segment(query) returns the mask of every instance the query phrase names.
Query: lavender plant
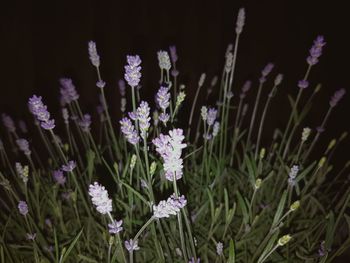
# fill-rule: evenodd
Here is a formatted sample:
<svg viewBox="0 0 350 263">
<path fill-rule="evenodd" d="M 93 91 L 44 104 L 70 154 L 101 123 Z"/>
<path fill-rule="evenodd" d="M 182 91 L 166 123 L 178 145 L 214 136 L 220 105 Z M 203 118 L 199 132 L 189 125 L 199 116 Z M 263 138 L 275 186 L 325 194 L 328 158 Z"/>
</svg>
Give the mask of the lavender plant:
<svg viewBox="0 0 350 263">
<path fill-rule="evenodd" d="M 333 168 L 335 150 L 346 137 L 347 132 L 332 141 L 323 152 L 315 151 L 315 146 L 321 138 L 329 118 L 345 94 L 345 89 L 340 89 L 331 97 L 328 110 L 317 128 L 310 128 L 305 118 L 319 90 L 319 85 L 310 91 L 313 81 L 311 77 L 312 70 L 320 60 L 325 44 L 323 36 L 317 36 L 306 60 L 306 73 L 297 84 L 296 93 L 290 96 L 291 108 L 284 130 L 276 129 L 269 142 L 262 140 L 265 123 L 279 86 L 283 86 L 283 75 L 278 73 L 271 82 L 274 66 L 271 62 L 264 67 L 255 90 L 253 81 L 244 82 L 237 100 L 234 95 L 240 88 L 235 77 L 235 71 L 239 41 L 242 34 L 246 16 L 243 7 L 238 13 L 235 44 L 228 47 L 221 79 L 214 77 L 206 94 L 211 94 L 214 89 L 218 90 L 218 104 L 200 107 L 199 94 L 206 86 L 204 73 L 200 76 L 195 96 L 188 119 L 180 114 L 186 95 L 176 63 L 179 59 L 175 45 L 169 48 L 170 54 L 162 49 L 157 54 L 160 70 L 160 85 L 155 97 L 155 104 L 141 100 L 141 58 L 137 55 L 127 56 L 124 79 L 119 81 L 122 119 L 118 120 L 110 116 L 104 91 L 105 85 L 100 72 L 101 60 L 94 41 L 88 42 L 88 55 L 96 71 L 101 105 L 97 108 L 98 120 L 94 120 L 92 113 L 83 113 L 77 90 L 70 78 L 59 79 L 63 120 L 53 119 L 41 96 L 33 95 L 27 102 L 33 117 L 31 131 L 21 119 L 18 130 L 11 116 L 2 113 L 4 131 L 0 140 L 0 182 L 1 186 L 0 243 L 0 262 L 109 262 L 187 262 L 191 263 L 208 262 L 242 262 L 246 263 L 281 262 L 331 262 L 350 247 L 350 220 L 348 208 L 350 197 L 349 179 L 344 176 L 349 170 L 350 161 L 340 169 Z M 244 100 L 249 93 L 255 93 L 256 101 L 250 107 Z M 30 137 L 35 131 L 42 142 Z M 63 126 L 62 133 L 57 130 L 58 125 Z"/>
</svg>

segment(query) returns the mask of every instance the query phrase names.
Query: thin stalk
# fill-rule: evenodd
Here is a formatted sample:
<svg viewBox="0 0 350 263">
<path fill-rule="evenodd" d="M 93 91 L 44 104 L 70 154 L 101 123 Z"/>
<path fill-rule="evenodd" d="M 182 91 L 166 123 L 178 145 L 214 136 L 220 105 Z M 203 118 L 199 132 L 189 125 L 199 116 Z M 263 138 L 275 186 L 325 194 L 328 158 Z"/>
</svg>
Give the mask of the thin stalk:
<svg viewBox="0 0 350 263">
<path fill-rule="evenodd" d="M 258 106 L 259 104 L 261 93 L 261 92 L 263 85 L 264 82 L 260 82 L 257 95 L 255 101 L 254 107 L 250 124 L 248 132 L 247 140 L 246 143 L 248 147 L 250 144 L 251 135 L 252 133 L 255 122 L 256 115 Z"/>
</svg>

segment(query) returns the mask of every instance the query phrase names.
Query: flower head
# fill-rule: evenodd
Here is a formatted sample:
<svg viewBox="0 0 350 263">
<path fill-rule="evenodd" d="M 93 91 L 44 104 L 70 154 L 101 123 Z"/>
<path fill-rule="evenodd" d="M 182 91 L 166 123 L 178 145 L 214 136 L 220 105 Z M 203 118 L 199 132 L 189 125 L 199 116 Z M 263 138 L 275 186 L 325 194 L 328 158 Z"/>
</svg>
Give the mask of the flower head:
<svg viewBox="0 0 350 263">
<path fill-rule="evenodd" d="M 138 250 L 141 248 L 138 245 L 138 240 L 133 241 L 131 238 L 130 240 L 126 240 L 125 243 L 124 242 L 126 248 L 129 252 Z"/>
<path fill-rule="evenodd" d="M 16 142 L 20 150 L 27 156 L 28 156 L 32 153 L 31 152 L 29 148 L 29 144 L 27 140 L 20 138 L 22 139 L 17 139 Z"/>
<path fill-rule="evenodd" d="M 209 108 L 208 110 L 208 114 L 207 123 L 209 126 L 213 125 L 216 119 L 217 115 L 217 110 L 214 108 Z"/>
<path fill-rule="evenodd" d="M 22 214 L 24 216 L 26 216 L 28 213 L 28 206 L 26 202 L 24 201 L 19 201 L 18 205 L 18 209 L 21 215 Z"/>
<path fill-rule="evenodd" d="M 306 80 L 301 80 L 299 81 L 298 82 L 298 87 L 302 89 L 304 89 L 308 87 L 309 86 L 309 82 Z"/>
<path fill-rule="evenodd" d="M 82 130 L 82 131 L 87 132 L 91 131 L 90 130 L 90 126 L 92 122 L 91 120 L 91 116 L 88 114 L 84 114 L 82 118 L 78 123 Z"/>
<path fill-rule="evenodd" d="M 62 165 L 61 169 L 66 172 L 71 172 L 75 169 L 76 165 L 76 162 L 72 160 L 68 161 L 68 163 L 64 165 Z"/>
<path fill-rule="evenodd" d="M 143 101 L 142 101 L 137 109 L 136 113 L 137 115 L 137 120 L 139 121 L 139 125 L 141 134 L 141 136 L 144 140 L 147 136 L 147 133 L 150 126 L 150 122 L 151 118 L 149 117 L 150 115 L 150 108 L 147 102 Z"/>
<path fill-rule="evenodd" d="M 169 107 L 170 103 L 170 95 L 169 88 L 167 87 L 161 86 L 156 95 L 156 101 L 158 106 L 165 112 L 168 107 Z"/>
<path fill-rule="evenodd" d="M 241 91 L 240 97 L 241 99 L 245 98 L 247 92 L 250 90 L 252 83 L 250 80 L 247 80 L 243 85 Z"/>
<path fill-rule="evenodd" d="M 97 44 L 93 41 L 89 41 L 88 43 L 88 47 L 89 57 L 91 62 L 95 67 L 99 67 L 100 65 L 100 58 L 97 52 L 96 45 Z"/>
<path fill-rule="evenodd" d="M 322 51 L 323 47 L 326 43 L 325 41 L 324 43 L 324 37 L 322 36 L 318 36 L 314 41 L 313 45 L 309 51 L 309 55 L 307 58 L 307 62 L 310 66 L 314 65 L 318 63 L 318 58 L 322 55 Z"/>
<path fill-rule="evenodd" d="M 242 32 L 245 22 L 245 10 L 244 8 L 240 8 L 238 14 L 236 25 L 236 34 L 240 34 Z"/>
<path fill-rule="evenodd" d="M 118 82 L 119 91 L 121 96 L 124 97 L 126 95 L 126 91 L 125 82 L 123 79 L 120 79 Z"/>
<path fill-rule="evenodd" d="M 173 65 L 174 64 L 177 62 L 178 58 L 176 47 L 177 46 L 173 45 L 169 47 L 170 53 L 170 57 L 172 61 Z"/>
<path fill-rule="evenodd" d="M 167 51 L 160 50 L 157 54 L 158 56 L 159 67 L 162 69 L 167 70 L 167 71 L 170 70 L 171 66 L 170 59 Z"/>
<path fill-rule="evenodd" d="M 94 181 L 94 185 L 90 184 L 89 189 L 89 194 L 91 197 L 92 202 L 96 207 L 97 211 L 102 214 L 107 214 L 111 212 L 112 210 L 112 200 L 109 198 L 108 193 L 104 186 L 101 185 Z"/>
<path fill-rule="evenodd" d="M 62 185 L 64 185 L 66 181 L 66 178 L 61 170 L 56 170 L 54 171 L 53 172 L 53 178 L 57 184 Z"/>
<path fill-rule="evenodd" d="M 122 231 L 123 229 L 122 225 L 123 221 L 122 220 L 116 221 L 118 220 L 113 220 L 113 222 L 109 224 L 108 225 L 109 229 L 109 233 L 112 234 L 116 234 Z"/>
<path fill-rule="evenodd" d="M 4 113 L 2 115 L 2 120 L 4 125 L 9 132 L 15 132 L 16 130 L 16 129 L 13 119 L 8 115 Z"/>
<path fill-rule="evenodd" d="M 28 105 L 31 112 L 36 118 L 40 123 L 40 124 L 43 129 L 50 130 L 54 128 L 55 126 L 55 121 L 52 119 L 50 119 L 50 114 L 47 109 L 47 106 L 44 105 L 42 101 L 42 97 L 40 96 L 33 95 L 29 100 Z"/>
<path fill-rule="evenodd" d="M 181 178 L 183 173 L 182 171 L 183 165 L 183 161 L 181 158 L 182 149 L 186 147 L 186 144 L 182 143 L 184 138 L 182 129 L 174 129 L 169 131 L 169 135 L 160 134 L 160 136 L 156 138 L 152 141 L 156 147 L 156 151 L 160 154 L 164 161 L 163 165 L 165 172 L 165 176 L 168 180 L 173 181 L 175 177 L 176 181 Z"/>
<path fill-rule="evenodd" d="M 138 86 L 141 76 L 140 70 L 141 72 L 141 66 L 138 66 L 141 64 L 141 60 L 139 56 L 138 55 L 132 56 L 128 55 L 127 58 L 128 65 L 125 66 L 125 72 L 124 76 L 126 81 L 127 81 L 130 86 L 134 87 Z"/>
<path fill-rule="evenodd" d="M 158 205 L 153 205 L 153 216 L 156 218 L 167 218 L 171 215 L 176 215 L 180 210 L 182 208 L 187 204 L 187 201 L 183 195 L 179 197 L 176 197 L 173 193 L 166 201 L 164 200 L 160 201 Z"/>
<path fill-rule="evenodd" d="M 344 89 L 340 89 L 336 91 L 332 97 L 329 103 L 331 107 L 335 107 L 339 102 L 345 94 L 346 92 L 346 90 Z"/>
<path fill-rule="evenodd" d="M 136 145 L 139 141 L 140 140 L 139 136 L 136 131 L 129 118 L 125 117 L 121 120 L 120 119 L 121 130 L 128 142 L 134 145 Z"/>
<path fill-rule="evenodd" d="M 62 99 L 62 102 L 63 100 L 64 104 L 68 104 L 79 99 L 79 94 L 78 94 L 74 85 L 71 78 L 61 78 L 59 81 L 61 86 L 60 91 Z"/>
</svg>

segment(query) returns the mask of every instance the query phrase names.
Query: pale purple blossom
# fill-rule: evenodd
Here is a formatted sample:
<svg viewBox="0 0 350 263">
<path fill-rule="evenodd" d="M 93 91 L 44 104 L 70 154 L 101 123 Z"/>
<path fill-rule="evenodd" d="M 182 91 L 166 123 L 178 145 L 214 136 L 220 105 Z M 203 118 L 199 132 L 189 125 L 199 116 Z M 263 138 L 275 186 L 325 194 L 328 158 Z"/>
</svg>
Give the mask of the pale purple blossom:
<svg viewBox="0 0 350 263">
<path fill-rule="evenodd" d="M 317 64 L 319 60 L 318 60 L 321 55 L 322 55 L 322 51 L 323 47 L 326 43 L 325 41 L 324 43 L 324 38 L 323 36 L 319 36 L 314 40 L 313 45 L 309 51 L 309 55 L 307 58 L 307 63 L 311 66 Z"/>
<path fill-rule="evenodd" d="M 147 133 L 150 126 L 150 119 L 151 121 L 150 114 L 150 108 L 147 102 L 143 101 L 142 101 L 137 109 L 136 113 L 137 115 L 137 119 L 139 124 L 141 135 L 142 138 L 145 139 L 147 138 Z"/>
<path fill-rule="evenodd" d="M 50 119 L 50 114 L 47 109 L 47 106 L 44 105 L 42 101 L 42 97 L 40 96 L 33 95 L 29 100 L 28 105 L 31 112 L 36 118 L 40 123 L 40 124 L 43 129 L 50 130 L 54 128 L 55 126 L 55 121 L 52 119 Z"/>
<path fill-rule="evenodd" d="M 96 45 L 97 44 L 93 41 L 89 41 L 88 44 L 88 48 L 89 56 L 90 60 L 93 65 L 93 66 L 98 67 L 100 66 L 100 58 L 97 52 Z"/>
<path fill-rule="evenodd" d="M 61 85 L 60 91 L 62 98 L 63 102 L 65 102 L 65 104 L 68 104 L 79 99 L 79 94 L 78 94 L 74 85 L 71 78 L 60 78 L 59 81 Z"/>
<path fill-rule="evenodd" d="M 91 116 L 88 114 L 84 114 L 82 118 L 78 123 L 82 130 L 82 131 L 87 132 L 91 131 L 90 130 L 90 127 L 92 122 L 91 120 Z"/>
<path fill-rule="evenodd" d="M 220 123 L 216 121 L 214 124 L 213 128 L 213 132 L 212 133 L 213 137 L 216 137 L 218 134 L 220 126 Z"/>
<path fill-rule="evenodd" d="M 22 138 L 18 139 L 17 138 L 16 142 L 19 148 L 26 156 L 30 156 L 31 152 L 29 148 L 29 144 L 27 140 Z"/>
<path fill-rule="evenodd" d="M 244 8 L 240 8 L 239 10 L 237 19 L 236 24 L 236 34 L 240 34 L 242 32 L 245 22 L 245 10 Z"/>
<path fill-rule="evenodd" d="M 54 171 L 53 172 L 53 178 L 57 184 L 62 185 L 64 185 L 66 181 L 66 178 L 61 170 L 56 170 Z"/>
<path fill-rule="evenodd" d="M 170 59 L 167 51 L 160 50 L 160 52 L 159 50 L 157 54 L 158 56 L 158 60 L 159 66 L 160 68 L 168 71 L 169 69 L 170 71 L 171 66 Z"/>
<path fill-rule="evenodd" d="M 96 207 L 97 211 L 102 214 L 107 214 L 111 212 L 112 212 L 112 200 L 109 198 L 108 193 L 104 186 L 101 185 L 94 181 L 94 185 L 90 184 L 89 189 L 89 194 L 91 197 L 92 202 Z"/>
<path fill-rule="evenodd" d="M 180 210 L 182 208 L 187 205 L 187 200 L 186 200 L 184 195 L 177 197 L 173 193 L 166 201 L 164 200 L 160 201 L 158 205 L 153 205 L 153 216 L 156 218 L 167 218 L 171 215 L 176 215 Z"/>
<path fill-rule="evenodd" d="M 156 101 L 158 106 L 164 111 L 169 107 L 170 103 L 170 97 L 169 88 L 167 87 L 161 86 L 156 95 Z"/>
<path fill-rule="evenodd" d="M 28 206 L 26 202 L 24 201 L 19 201 L 18 205 L 18 209 L 21 215 L 22 214 L 24 216 L 26 216 L 28 213 Z"/>
<path fill-rule="evenodd" d="M 175 64 L 177 62 L 178 58 L 176 47 L 177 46 L 173 45 L 169 47 L 170 53 L 170 57 L 173 64 Z"/>
<path fill-rule="evenodd" d="M 120 119 L 121 130 L 128 142 L 134 145 L 136 145 L 139 141 L 140 139 L 138 134 L 134 127 L 134 126 L 129 118 L 125 117 L 121 120 Z"/>
<path fill-rule="evenodd" d="M 126 240 L 125 243 L 124 242 L 126 248 L 129 252 L 138 250 L 141 248 L 138 245 L 138 240 L 135 240 L 135 241 L 131 239 L 130 240 Z"/>
<path fill-rule="evenodd" d="M 283 79 L 283 74 L 279 74 L 275 77 L 274 84 L 275 86 L 279 86 L 281 83 Z"/>
<path fill-rule="evenodd" d="M 130 86 L 135 87 L 139 84 L 141 76 L 140 70 L 141 72 L 141 66 L 138 66 L 141 64 L 141 60 L 139 56 L 138 55 L 132 56 L 128 55 L 127 58 L 128 65 L 125 66 L 125 72 L 124 76 L 126 81 L 127 81 Z"/>
<path fill-rule="evenodd" d="M 64 165 L 62 165 L 61 169 L 66 172 L 72 172 L 76 167 L 76 162 L 72 160 L 71 160 L 69 161 L 68 162 L 68 163 Z"/>
<path fill-rule="evenodd" d="M 116 221 L 118 220 L 113 220 L 113 222 L 108 224 L 109 229 L 109 233 L 112 234 L 117 234 L 123 230 L 122 224 L 123 222 L 122 220 Z"/>
<path fill-rule="evenodd" d="M 98 80 L 96 83 L 96 85 L 97 87 L 102 89 L 103 88 L 105 87 L 106 83 L 106 82 L 102 80 Z"/>
<path fill-rule="evenodd" d="M 62 108 L 62 116 L 65 124 L 68 125 L 69 123 L 69 113 L 67 108 Z"/>
<path fill-rule="evenodd" d="M 250 90 L 252 83 L 250 80 L 247 80 L 243 85 L 241 90 L 240 97 L 241 99 L 245 98 L 247 92 Z"/>
<path fill-rule="evenodd" d="M 303 79 L 303 80 L 298 81 L 298 87 L 302 89 L 306 89 L 309 85 L 309 82 L 307 80 Z"/>
<path fill-rule="evenodd" d="M 29 240 L 34 241 L 36 237 L 36 233 L 26 233 L 26 239 Z"/>
<path fill-rule="evenodd" d="M 274 64 L 270 63 L 268 63 L 261 72 L 261 76 L 262 75 L 260 79 L 259 80 L 260 83 L 264 83 L 266 80 L 266 78 L 271 72 L 274 67 Z"/>
<path fill-rule="evenodd" d="M 338 90 L 337 90 L 331 98 L 330 102 L 329 103 L 331 107 L 335 107 L 343 97 L 345 95 L 346 91 L 345 89 L 340 89 Z"/>
<path fill-rule="evenodd" d="M 177 77 L 179 75 L 179 71 L 177 69 L 173 68 L 170 73 L 172 73 L 170 74 L 174 77 Z"/>
<path fill-rule="evenodd" d="M 217 110 L 214 108 L 209 108 L 208 111 L 207 119 L 207 123 L 209 126 L 213 125 L 216 119 L 217 115 Z"/>
<path fill-rule="evenodd" d="M 125 81 L 122 79 L 121 78 L 118 82 L 119 91 L 121 96 L 124 97 L 126 94 L 126 90 Z"/>
<path fill-rule="evenodd" d="M 4 125 L 9 132 L 15 132 L 16 130 L 16 129 L 13 119 L 8 115 L 4 113 L 2 115 L 2 120 Z"/>
<path fill-rule="evenodd" d="M 162 121 L 162 122 L 165 126 L 166 124 L 169 120 L 170 119 L 170 115 L 166 113 L 164 113 L 164 112 L 159 115 L 159 120 Z"/>
<path fill-rule="evenodd" d="M 186 147 L 186 144 L 183 143 L 184 138 L 182 129 L 174 129 L 169 131 L 169 135 L 160 134 L 160 136 L 156 138 L 152 141 L 156 147 L 156 151 L 160 154 L 164 161 L 163 168 L 164 166 L 166 180 L 167 179 L 171 181 L 175 179 L 177 180 L 181 178 L 183 173 L 182 169 L 183 167 L 183 161 L 181 157 L 182 149 Z"/>
</svg>

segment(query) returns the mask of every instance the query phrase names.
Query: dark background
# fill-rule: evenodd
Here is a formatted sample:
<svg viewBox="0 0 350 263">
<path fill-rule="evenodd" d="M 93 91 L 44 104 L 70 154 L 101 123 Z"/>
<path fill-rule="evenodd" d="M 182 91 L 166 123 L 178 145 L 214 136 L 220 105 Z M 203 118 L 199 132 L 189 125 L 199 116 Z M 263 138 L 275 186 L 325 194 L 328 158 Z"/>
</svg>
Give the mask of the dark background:
<svg viewBox="0 0 350 263">
<path fill-rule="evenodd" d="M 200 73 L 205 72 L 210 80 L 216 74 L 220 74 L 224 61 L 224 55 L 227 45 L 234 41 L 235 22 L 238 8 L 244 6 L 247 13 L 247 18 L 240 44 L 237 66 L 237 76 L 234 88 L 235 94 L 246 79 L 252 79 L 256 85 L 262 67 L 270 61 L 276 64 L 273 74 L 281 72 L 286 76 L 268 116 L 264 139 L 271 139 L 273 127 L 283 128 L 289 108 L 286 93 L 297 95 L 296 82 L 303 77 L 306 67 L 305 59 L 314 39 L 319 34 L 324 35 L 327 43 L 319 63 L 312 71 L 310 79 L 312 87 L 321 82 L 323 86 L 309 117 L 302 126 L 314 127 L 319 125 L 328 107 L 329 98 L 337 88 L 348 88 L 350 83 L 349 76 L 350 42 L 348 37 L 350 21 L 346 1 L 286 1 L 280 0 L 262 1 L 149 1 L 32 1 L 8 1 L 0 7 L 1 30 L 0 51 L 0 112 L 6 112 L 17 118 L 28 117 L 26 104 L 29 97 L 34 93 L 43 97 L 53 115 L 59 119 L 59 93 L 58 78 L 65 76 L 72 78 L 80 94 L 84 111 L 92 113 L 98 101 L 98 90 L 95 86 L 96 76 L 88 58 L 87 43 L 90 39 L 96 41 L 102 64 L 102 76 L 107 83 L 106 91 L 115 123 L 120 116 L 117 80 L 122 77 L 126 54 L 139 54 L 143 61 L 142 96 L 150 101 L 158 87 L 159 72 L 156 53 L 160 49 L 167 49 L 172 43 L 177 46 L 179 58 L 180 81 L 186 84 L 188 97 L 193 97 Z M 328 125 L 323 143 L 318 144 L 322 150 L 333 136 L 338 136 L 349 127 L 350 100 L 348 95 L 336 109 Z M 340 165 L 349 158 L 349 142 L 340 146 L 337 160 Z M 253 101 L 255 94 L 253 90 L 248 99 Z M 190 98 L 186 103 L 190 106 Z M 305 92 L 311 93 L 311 89 Z"/>
</svg>

